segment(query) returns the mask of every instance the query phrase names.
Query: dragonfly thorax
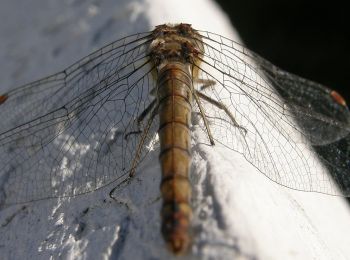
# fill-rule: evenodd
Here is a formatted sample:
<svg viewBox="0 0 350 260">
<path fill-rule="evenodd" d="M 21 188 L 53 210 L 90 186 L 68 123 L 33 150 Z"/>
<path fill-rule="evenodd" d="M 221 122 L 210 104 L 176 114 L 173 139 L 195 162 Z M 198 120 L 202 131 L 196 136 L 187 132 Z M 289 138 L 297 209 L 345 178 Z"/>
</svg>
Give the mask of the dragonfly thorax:
<svg viewBox="0 0 350 260">
<path fill-rule="evenodd" d="M 152 62 L 157 66 L 163 67 L 162 66 L 163 63 L 175 62 L 188 63 L 197 63 L 198 59 L 202 53 L 200 49 L 201 45 L 201 39 L 199 34 L 188 24 L 180 24 L 178 25 L 163 25 L 157 26 L 153 32 L 154 38 L 150 45 L 150 54 Z"/>
</svg>

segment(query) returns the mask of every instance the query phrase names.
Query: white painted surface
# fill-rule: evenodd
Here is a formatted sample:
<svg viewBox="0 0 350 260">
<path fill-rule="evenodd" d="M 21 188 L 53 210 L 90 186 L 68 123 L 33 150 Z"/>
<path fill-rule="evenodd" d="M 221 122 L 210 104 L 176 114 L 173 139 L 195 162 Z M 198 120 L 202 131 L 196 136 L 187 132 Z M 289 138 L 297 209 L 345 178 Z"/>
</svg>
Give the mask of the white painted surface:
<svg viewBox="0 0 350 260">
<path fill-rule="evenodd" d="M 194 221 L 195 241 L 191 253 L 183 259 L 298 259 L 347 259 L 350 254 L 350 216 L 348 208 L 343 199 L 324 195 L 298 192 L 281 187 L 271 182 L 253 167 L 240 155 L 219 146 L 213 148 L 193 142 L 193 149 Z M 191 22 L 195 28 L 211 31 L 236 39 L 236 34 L 220 9 L 209 0 L 127 1 L 41 1 L 6 1 L 0 2 L 0 16 L 3 21 L 0 26 L 0 80 L 0 90 L 31 81 L 63 69 L 83 56 L 111 41 L 135 32 L 151 30 L 155 25 L 167 22 Z M 119 193 L 120 203 L 110 200 L 108 194 L 111 187 L 86 195 L 71 199 L 52 200 L 26 204 L 24 208 L 13 206 L 0 209 L 0 259 L 166 259 L 172 256 L 165 250 L 160 233 L 160 208 L 159 191 L 160 171 L 156 152 L 147 157 L 143 170 L 138 171 L 139 181 L 135 181 Z"/>
</svg>

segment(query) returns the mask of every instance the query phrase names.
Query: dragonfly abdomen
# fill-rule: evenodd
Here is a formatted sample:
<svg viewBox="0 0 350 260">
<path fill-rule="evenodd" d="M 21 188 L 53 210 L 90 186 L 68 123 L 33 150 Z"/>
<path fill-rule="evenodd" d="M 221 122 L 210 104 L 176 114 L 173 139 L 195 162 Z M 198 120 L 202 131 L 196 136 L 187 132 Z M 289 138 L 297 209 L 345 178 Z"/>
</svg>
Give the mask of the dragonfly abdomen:
<svg viewBox="0 0 350 260">
<path fill-rule="evenodd" d="M 179 62 L 171 62 L 162 68 L 158 75 L 159 119 L 160 123 L 158 132 L 161 146 L 159 159 L 161 164 L 162 172 L 161 191 L 163 198 L 163 204 L 161 213 L 162 217 L 162 234 L 170 249 L 175 253 L 183 253 L 188 249 L 191 240 L 190 235 L 190 222 L 192 210 L 189 204 L 191 193 L 191 186 L 188 177 L 191 163 L 190 138 L 191 105 L 192 95 L 191 89 L 192 83 L 190 76 L 189 66 Z"/>
</svg>

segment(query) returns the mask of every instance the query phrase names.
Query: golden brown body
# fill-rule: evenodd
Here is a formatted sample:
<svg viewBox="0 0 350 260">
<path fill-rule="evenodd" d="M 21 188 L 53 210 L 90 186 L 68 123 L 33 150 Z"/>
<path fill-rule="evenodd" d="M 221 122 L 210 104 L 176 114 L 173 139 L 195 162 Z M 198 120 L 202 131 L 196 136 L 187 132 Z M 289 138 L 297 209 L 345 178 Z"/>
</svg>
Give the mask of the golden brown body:
<svg viewBox="0 0 350 260">
<path fill-rule="evenodd" d="M 162 171 L 161 191 L 163 198 L 163 205 L 161 213 L 163 220 L 162 229 L 162 233 L 166 241 L 174 252 L 186 251 L 190 243 L 190 239 L 189 228 L 192 211 L 189 204 L 191 193 L 191 189 L 188 177 L 191 159 L 190 146 L 190 132 L 191 102 L 191 81 L 187 65 L 176 63 L 170 63 L 160 72 L 158 83 L 159 111 L 159 117 L 160 125 L 158 130 L 161 145 L 160 160 Z"/>
<path fill-rule="evenodd" d="M 198 35 L 189 25 L 183 24 L 175 26 L 169 26 L 165 25 L 157 27 L 154 32 L 155 38 L 151 45 L 150 52 L 152 60 L 157 67 L 157 93 L 159 120 L 159 135 L 161 150 L 159 158 L 161 165 L 162 172 L 161 191 L 163 199 L 163 204 L 161 213 L 162 219 L 162 234 L 170 250 L 177 254 L 185 253 L 188 249 L 191 243 L 190 226 L 192 211 L 190 204 L 191 190 L 191 186 L 188 178 L 190 169 L 191 159 L 191 148 L 190 127 L 192 107 L 193 79 L 193 64 L 197 62 L 196 58 L 199 52 L 197 47 L 198 42 L 192 38 Z"/>
</svg>

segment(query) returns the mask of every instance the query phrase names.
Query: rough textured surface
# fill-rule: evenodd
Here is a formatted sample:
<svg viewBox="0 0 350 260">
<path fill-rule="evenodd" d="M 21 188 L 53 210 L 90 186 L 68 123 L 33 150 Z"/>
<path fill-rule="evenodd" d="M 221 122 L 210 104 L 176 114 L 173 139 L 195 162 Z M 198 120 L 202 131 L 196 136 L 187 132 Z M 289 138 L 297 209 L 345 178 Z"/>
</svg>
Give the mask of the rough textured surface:
<svg viewBox="0 0 350 260">
<path fill-rule="evenodd" d="M 214 149 L 194 141 L 201 133 L 194 130 L 192 145 L 193 154 L 191 179 L 194 191 L 192 204 L 194 208 L 194 243 L 191 254 L 183 259 L 292 259 L 346 259 L 350 254 L 350 215 L 347 207 L 341 198 L 292 191 L 274 184 L 243 159 L 240 155 L 218 146 Z M 160 233 L 160 167 L 158 163 L 158 154 L 154 151 L 145 161 L 142 169 L 137 170 L 137 179 L 117 193 L 118 201 L 112 200 L 107 196 L 112 186 L 87 195 L 69 199 L 49 200 L 4 208 L 0 212 L 0 259 L 127 259 L 163 259 L 171 257 L 166 249 Z M 209 1 L 151 1 L 81 1 L 77 0 L 55 1 L 13 1 L 7 0 L 0 3 L 0 15 L 3 21 L 0 26 L 0 34 L 1 90 L 22 84 L 61 70 L 83 56 L 111 41 L 135 32 L 151 30 L 154 25 L 166 22 L 191 22 L 195 28 L 217 32 L 231 38 L 235 37 L 222 13 Z"/>
</svg>

